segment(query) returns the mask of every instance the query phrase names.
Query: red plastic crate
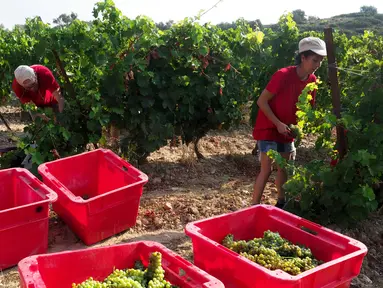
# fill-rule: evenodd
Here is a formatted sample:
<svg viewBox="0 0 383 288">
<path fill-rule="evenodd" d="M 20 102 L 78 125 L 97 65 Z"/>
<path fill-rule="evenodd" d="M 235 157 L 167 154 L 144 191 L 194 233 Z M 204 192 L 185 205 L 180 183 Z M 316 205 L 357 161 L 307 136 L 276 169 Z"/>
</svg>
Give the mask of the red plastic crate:
<svg viewBox="0 0 383 288">
<path fill-rule="evenodd" d="M 58 200 L 53 205 L 54 210 L 86 245 L 91 245 L 123 231 L 135 225 L 143 188 L 149 178 L 143 173 L 107 149 L 98 149 L 92 151 L 61 159 L 40 165 L 38 170 L 42 177 L 44 182 L 58 194 Z"/>
<path fill-rule="evenodd" d="M 71 287 L 72 283 L 80 283 L 91 277 L 98 281 L 102 281 L 113 272 L 113 268 L 122 269 L 133 268 L 135 260 L 141 260 L 145 266 L 147 266 L 149 257 L 152 252 L 161 252 L 162 256 L 162 265 L 165 271 L 165 278 L 173 284 L 183 288 L 203 287 L 218 288 L 225 288 L 221 282 L 182 258 L 180 256 L 158 243 L 149 241 L 138 242 L 93 248 L 42 255 L 38 255 L 26 258 L 21 261 L 18 266 L 19 270 L 21 288 L 66 288 Z"/>
<path fill-rule="evenodd" d="M 257 205 L 249 208 L 215 217 L 190 223 L 185 228 L 186 234 L 191 237 L 193 244 L 194 264 L 223 282 L 226 288 L 238 287 L 245 288 L 255 287 L 282 288 L 320 288 L 349 287 L 352 279 L 358 275 L 364 258 L 367 253 L 367 247 L 362 243 L 287 212 L 273 206 L 263 205 Z M 310 248 L 314 256 L 318 259 L 327 262 L 315 268 L 294 276 L 280 270 L 272 271 L 243 257 L 220 244 L 227 234 L 233 234 L 235 239 L 248 240 L 263 237 L 263 233 L 268 230 L 279 232 L 282 237 L 296 244 L 302 244 Z"/>
<path fill-rule="evenodd" d="M 23 168 L 13 168 L 9 169 L 0 170 L 0 270 L 15 266 L 22 259 L 31 255 L 42 253 L 46 253 L 48 246 L 49 206 L 49 204 L 57 199 L 57 194 L 42 183 L 32 174 L 27 170 Z"/>
</svg>

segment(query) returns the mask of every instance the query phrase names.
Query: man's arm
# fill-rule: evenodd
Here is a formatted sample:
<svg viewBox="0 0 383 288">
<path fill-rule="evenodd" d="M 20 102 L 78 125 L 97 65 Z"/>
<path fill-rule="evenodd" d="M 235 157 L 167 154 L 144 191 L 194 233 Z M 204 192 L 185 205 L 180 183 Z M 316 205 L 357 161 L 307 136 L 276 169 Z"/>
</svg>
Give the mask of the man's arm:
<svg viewBox="0 0 383 288">
<path fill-rule="evenodd" d="M 289 133 L 289 129 L 287 125 L 280 121 L 275 115 L 271 109 L 269 105 L 269 101 L 275 96 L 271 92 L 266 89 L 264 89 L 257 101 L 257 103 L 260 108 L 266 116 L 277 128 L 279 133 L 283 134 L 287 134 Z"/>
<path fill-rule="evenodd" d="M 52 71 L 47 68 L 48 67 L 42 66 L 44 67 L 40 67 L 40 69 L 38 73 L 40 77 L 40 85 L 44 85 L 44 87 L 51 92 L 51 95 L 57 100 L 58 104 L 58 108 L 60 113 L 63 111 L 64 107 L 64 99 L 61 93 L 60 88 L 60 87 L 53 74 Z"/>
<path fill-rule="evenodd" d="M 26 93 L 25 89 L 19 84 L 17 82 L 15 78 L 12 84 L 12 89 L 15 94 L 22 104 L 27 104 L 25 103 L 31 102 L 29 98 L 25 97 L 25 93 Z M 45 121 L 49 121 L 49 119 L 45 114 L 37 113 L 29 111 L 29 113 L 33 121 L 38 117 L 42 118 Z"/>
<path fill-rule="evenodd" d="M 286 135 L 290 133 L 290 130 L 288 126 L 279 120 L 271 109 L 269 105 L 269 101 L 271 101 L 274 96 L 278 94 L 284 84 L 286 72 L 284 68 L 274 73 L 266 87 L 258 98 L 257 103 L 259 107 L 265 115 L 276 127 L 279 133 Z"/>
<path fill-rule="evenodd" d="M 21 103 L 21 104 L 25 104 L 31 101 L 30 100 L 30 99 L 25 96 L 26 92 L 24 88 L 14 79 L 12 83 L 12 89 L 14 93 Z"/>
<path fill-rule="evenodd" d="M 53 92 L 53 96 L 54 96 L 58 103 L 58 108 L 60 113 L 62 113 L 62 112 L 64 108 L 64 98 L 61 93 L 60 88 L 57 89 L 57 90 Z"/>
<path fill-rule="evenodd" d="M 37 113 L 29 111 L 29 113 L 33 121 L 35 121 L 36 118 L 39 117 L 43 119 L 43 120 L 47 122 L 51 119 L 50 118 L 46 116 L 47 115 L 41 113 Z"/>
</svg>

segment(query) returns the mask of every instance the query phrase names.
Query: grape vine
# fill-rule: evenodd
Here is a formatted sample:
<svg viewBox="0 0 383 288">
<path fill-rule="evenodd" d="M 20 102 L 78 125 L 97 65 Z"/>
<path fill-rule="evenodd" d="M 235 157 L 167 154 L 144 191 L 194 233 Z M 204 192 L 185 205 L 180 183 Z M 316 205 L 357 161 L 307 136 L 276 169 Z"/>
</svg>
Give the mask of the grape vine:
<svg viewBox="0 0 383 288">
<path fill-rule="evenodd" d="M 62 88 L 66 103 L 64 113 L 55 116 L 48 110 L 35 109 L 32 105 L 23 105 L 23 110 L 46 113 L 50 120 L 46 122 L 39 119 L 25 128 L 26 135 L 18 141 L 18 149 L 1 158 L 0 168 L 12 167 L 26 154 L 32 155 L 33 171 L 43 162 L 83 152 L 91 144 L 99 148 L 107 144 L 106 130 L 112 125 L 120 130 L 121 134 L 116 151 L 129 161 L 142 160 L 165 144 L 177 145 L 179 138 L 185 144 L 194 143 L 196 155 L 202 158 L 197 142 L 212 129 L 228 129 L 243 121 L 242 108 L 253 100 L 250 121 L 253 125 L 258 109 L 255 101 L 273 73 L 279 68 L 293 64 L 299 39 L 310 35 L 324 38 L 322 32 L 300 32 L 290 14 L 282 15 L 275 30 L 252 27 L 244 19 L 239 19 L 234 27 L 226 30 L 208 23 L 201 25 L 197 18 L 187 18 L 164 30 L 158 29 L 153 21 L 145 16 L 129 19 L 120 12 L 111 0 L 95 3 L 92 22 L 85 22 L 77 19 L 65 25 L 52 26 L 43 22 L 39 17 L 26 20 L 25 25 L 10 30 L 0 29 L 0 103 L 6 103 L 10 98 L 14 70 L 19 64 L 43 64 L 52 70 Z M 383 174 L 383 130 L 381 122 L 383 79 L 383 37 L 367 31 L 363 35 L 348 37 L 340 31 L 335 31 L 336 62 L 341 90 L 342 116 L 339 120 L 333 115 L 326 60 L 317 73 L 320 79 L 315 107 L 307 106 L 308 93 L 301 93 L 296 133 L 302 136 L 312 134 L 316 136 L 316 149 L 321 150 L 326 157 L 301 166 L 284 163 L 294 173 L 285 186 L 290 199 L 289 208 L 306 217 L 324 222 L 358 222 L 383 203 L 382 186 Z M 333 132 L 335 125 L 342 125 L 347 131 L 348 150 L 345 159 L 337 160 L 336 139 Z"/>
<path fill-rule="evenodd" d="M 157 29 L 153 21 L 143 16 L 132 19 L 123 16 L 110 0 L 96 3 L 93 12 L 94 20 L 89 23 L 77 20 L 69 24 L 52 27 L 37 18 L 27 20 L 24 29 L 18 28 L 11 31 L 2 30 L 5 41 L 1 43 L 2 58 L 0 65 L 5 68 L 0 82 L 2 100 L 8 96 L 14 68 L 21 64 L 41 63 L 52 69 L 63 90 L 66 101 L 65 113 L 47 123 L 36 122 L 27 128 L 28 135 L 20 143 L 20 148 L 33 155 L 34 165 L 54 159 L 53 150 L 63 157 L 83 151 L 89 143 L 103 146 L 106 142 L 103 132 L 110 124 L 122 131 L 119 151 L 128 158 L 145 159 L 150 153 L 167 144 L 169 140 L 181 137 L 184 144 L 195 143 L 211 129 L 225 129 L 242 121 L 241 107 L 251 98 L 255 85 L 256 74 L 252 69 L 260 52 L 263 35 L 261 31 L 253 31 L 245 21 L 239 21 L 236 29 L 224 31 L 210 24 L 200 25 L 196 19 L 188 18 L 163 31 Z M 30 148 L 30 142 L 36 142 L 36 148 Z M 196 148 L 197 157 L 204 157 Z M 13 51 L 19 51 L 16 58 Z"/>
</svg>

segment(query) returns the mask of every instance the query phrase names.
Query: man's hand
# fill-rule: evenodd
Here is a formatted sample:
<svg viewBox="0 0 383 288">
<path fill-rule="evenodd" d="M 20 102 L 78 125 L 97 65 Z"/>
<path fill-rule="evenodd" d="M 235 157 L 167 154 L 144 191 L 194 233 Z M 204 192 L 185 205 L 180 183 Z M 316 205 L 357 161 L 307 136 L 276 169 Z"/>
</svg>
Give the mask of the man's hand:
<svg viewBox="0 0 383 288">
<path fill-rule="evenodd" d="M 45 120 L 43 121 L 47 122 L 51 119 L 44 114 L 39 114 L 39 117 L 43 119 L 41 120 Z"/>
<path fill-rule="evenodd" d="M 57 89 L 53 94 L 53 95 L 57 101 L 58 103 L 58 109 L 60 113 L 62 113 L 64 108 L 64 102 L 65 104 L 64 98 L 61 93 L 60 89 Z"/>
<path fill-rule="evenodd" d="M 54 150 L 50 150 L 50 151 L 53 155 L 56 160 L 61 158 L 61 157 L 56 149 L 52 149 Z"/>
<path fill-rule="evenodd" d="M 30 114 L 32 118 L 33 121 L 35 121 L 37 117 L 41 118 L 43 121 L 47 122 L 51 119 L 44 114 L 38 113 L 34 113 L 30 112 Z"/>
<path fill-rule="evenodd" d="M 285 124 L 281 122 L 279 122 L 276 126 L 278 130 L 279 133 L 285 135 L 289 135 L 291 132 L 290 128 Z"/>
</svg>

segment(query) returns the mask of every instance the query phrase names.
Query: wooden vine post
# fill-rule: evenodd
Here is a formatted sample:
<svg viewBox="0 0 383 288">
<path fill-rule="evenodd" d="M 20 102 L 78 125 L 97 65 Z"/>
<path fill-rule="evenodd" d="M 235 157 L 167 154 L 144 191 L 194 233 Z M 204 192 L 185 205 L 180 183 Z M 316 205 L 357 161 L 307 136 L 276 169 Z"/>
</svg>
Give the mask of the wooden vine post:
<svg viewBox="0 0 383 288">
<path fill-rule="evenodd" d="M 338 80 L 335 53 L 335 49 L 333 41 L 333 37 L 332 28 L 325 28 L 324 32 L 327 52 L 328 65 L 329 71 L 329 77 L 331 85 L 332 103 L 333 107 L 333 111 L 337 119 L 341 119 L 341 109 L 340 92 Z M 340 159 L 344 157 L 347 151 L 346 140 L 344 129 L 341 125 L 337 124 L 336 129 L 337 135 L 337 139 L 339 155 Z"/>
<path fill-rule="evenodd" d="M 9 125 L 8 123 L 1 113 L 0 114 L 0 118 L 3 122 L 6 127 L 9 131 L 13 131 L 12 130 Z"/>
<path fill-rule="evenodd" d="M 64 79 L 65 81 L 65 87 L 68 91 L 70 96 L 74 99 L 76 99 L 75 92 L 74 88 L 66 72 L 63 64 L 58 53 L 54 48 L 52 51 L 56 61 L 56 65 L 60 73 Z"/>
</svg>

